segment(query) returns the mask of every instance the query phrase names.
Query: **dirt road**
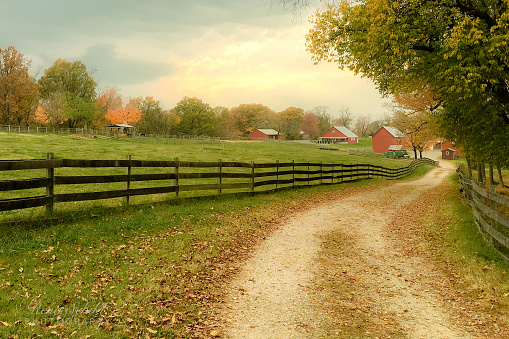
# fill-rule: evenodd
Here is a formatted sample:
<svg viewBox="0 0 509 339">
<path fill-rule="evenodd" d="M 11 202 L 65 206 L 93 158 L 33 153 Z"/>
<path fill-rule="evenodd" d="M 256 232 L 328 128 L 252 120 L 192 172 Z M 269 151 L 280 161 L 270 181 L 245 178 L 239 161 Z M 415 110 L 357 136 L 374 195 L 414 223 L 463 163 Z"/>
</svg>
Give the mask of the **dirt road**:
<svg viewBox="0 0 509 339">
<path fill-rule="evenodd" d="M 349 337 L 342 329 L 359 317 L 372 325 L 365 328 L 359 324 L 359 335 L 370 337 L 441 338 L 468 338 L 472 337 L 460 321 L 451 315 L 447 304 L 436 290 L 436 270 L 426 257 L 408 249 L 391 229 L 398 220 L 409 218 L 411 211 L 403 212 L 404 207 L 409 205 L 424 193 L 438 187 L 454 168 L 448 162 L 441 162 L 441 167 L 433 170 L 418 180 L 390 185 L 364 188 L 347 196 L 295 215 L 261 244 L 228 288 L 229 293 L 223 312 L 225 326 L 224 335 L 229 338 L 302 338 Z M 333 324 L 325 305 L 342 308 L 344 324 L 336 318 Z M 320 279 L 333 279 L 335 276 L 344 286 L 317 284 Z M 324 246 L 330 246 L 331 242 L 338 241 L 336 252 L 324 251 Z M 327 291 L 328 286 L 339 291 Z M 330 300 L 330 295 L 335 295 L 335 300 Z"/>
</svg>

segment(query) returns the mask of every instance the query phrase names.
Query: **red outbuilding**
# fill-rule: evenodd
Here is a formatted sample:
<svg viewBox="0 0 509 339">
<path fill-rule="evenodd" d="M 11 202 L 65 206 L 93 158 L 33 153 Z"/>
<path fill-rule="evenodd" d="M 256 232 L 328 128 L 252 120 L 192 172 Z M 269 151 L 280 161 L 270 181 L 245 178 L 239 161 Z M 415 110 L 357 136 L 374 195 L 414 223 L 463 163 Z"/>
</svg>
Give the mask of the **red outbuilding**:
<svg viewBox="0 0 509 339">
<path fill-rule="evenodd" d="M 461 152 L 459 148 L 455 146 L 455 145 L 453 142 L 449 141 L 444 141 L 442 144 L 442 151 L 447 149 L 451 149 L 455 151 L 455 157 L 459 157 L 461 154 Z"/>
<path fill-rule="evenodd" d="M 356 135 L 347 128 L 343 126 L 334 126 L 321 137 L 319 139 L 319 143 L 335 143 L 354 144 L 358 144 L 358 136 Z"/>
<path fill-rule="evenodd" d="M 404 134 L 397 129 L 393 127 L 386 126 L 382 126 L 372 137 L 372 143 L 373 149 L 375 153 L 380 153 L 382 154 L 387 151 L 391 145 L 405 145 Z"/>
<path fill-rule="evenodd" d="M 442 159 L 453 160 L 457 158 L 456 150 L 452 148 L 445 148 L 447 149 L 442 149 Z"/>
<path fill-rule="evenodd" d="M 276 140 L 281 140 L 281 134 L 275 130 L 273 129 L 257 129 L 257 130 L 250 133 L 249 138 L 251 140 L 271 140 L 269 139 Z"/>
</svg>

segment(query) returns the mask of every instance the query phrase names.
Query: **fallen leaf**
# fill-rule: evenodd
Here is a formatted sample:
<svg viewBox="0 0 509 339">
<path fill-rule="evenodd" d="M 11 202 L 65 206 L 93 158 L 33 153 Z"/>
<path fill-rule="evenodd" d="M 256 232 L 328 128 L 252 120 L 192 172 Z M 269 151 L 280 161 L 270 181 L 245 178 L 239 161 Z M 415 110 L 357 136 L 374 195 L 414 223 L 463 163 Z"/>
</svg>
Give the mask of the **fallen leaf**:
<svg viewBox="0 0 509 339">
<path fill-rule="evenodd" d="M 54 247 L 53 247 L 50 245 L 48 245 L 48 249 L 46 250 L 41 251 L 44 253 L 48 253 L 52 251 L 53 251 Z"/>
<path fill-rule="evenodd" d="M 6 322 L 0 321 L 0 325 L 1 324 L 7 327 L 12 326 L 10 324 Z"/>
<path fill-rule="evenodd" d="M 354 278 L 356 281 L 360 279 L 360 278 L 356 273 L 354 277 Z"/>
<path fill-rule="evenodd" d="M 157 333 L 157 331 L 149 328 L 147 328 L 147 331 L 153 334 Z"/>
</svg>

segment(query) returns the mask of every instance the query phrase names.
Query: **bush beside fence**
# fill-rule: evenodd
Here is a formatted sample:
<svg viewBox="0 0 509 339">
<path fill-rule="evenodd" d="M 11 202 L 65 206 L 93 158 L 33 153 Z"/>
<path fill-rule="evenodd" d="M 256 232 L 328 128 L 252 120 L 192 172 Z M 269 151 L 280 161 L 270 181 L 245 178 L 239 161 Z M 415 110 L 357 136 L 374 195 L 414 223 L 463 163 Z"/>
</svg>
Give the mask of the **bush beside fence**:
<svg viewBox="0 0 509 339">
<path fill-rule="evenodd" d="M 46 159 L 24 160 L 0 160 L 0 171 L 18 171 L 38 169 L 46 169 L 46 177 L 0 181 L 0 191 L 16 191 L 32 189 L 46 189 L 46 194 L 37 196 L 21 197 L 0 200 L 0 211 L 4 211 L 45 206 L 48 213 L 52 213 L 55 202 L 56 203 L 118 198 L 125 198 L 125 202 L 129 204 L 129 197 L 135 196 L 166 193 L 175 193 L 176 197 L 180 192 L 214 190 L 219 194 L 226 190 L 233 190 L 254 193 L 297 185 L 334 184 L 376 177 L 395 179 L 407 175 L 416 167 L 423 164 L 438 165 L 435 161 L 425 158 L 412 161 L 409 166 L 394 169 L 368 164 L 301 163 L 294 162 L 256 163 L 228 162 L 219 160 L 215 162 L 194 162 L 180 161 L 177 157 L 172 161 L 133 160 L 129 155 L 125 160 L 99 160 L 55 159 L 50 152 Z M 125 189 L 85 192 L 57 193 L 56 188 L 68 185 L 102 184 L 123 183 Z M 92 175 L 58 175 L 58 169 L 64 168 L 124 168 L 124 174 Z M 164 186 L 133 188 L 135 182 L 167 182 Z M 146 168 L 159 169 L 158 173 L 133 174 L 135 168 Z M 205 183 L 195 183 L 203 179 L 209 180 Z M 188 172 L 195 169 L 200 169 L 200 171 Z"/>
<path fill-rule="evenodd" d="M 476 179 L 469 177 L 462 172 L 462 165 L 456 171 L 463 195 L 473 211 L 473 217 L 479 229 L 485 236 L 504 257 L 509 262 L 509 216 L 500 212 L 509 210 L 509 197 L 496 193 L 496 186 L 491 186 L 490 189 L 485 189 L 484 184 L 479 184 Z"/>
</svg>

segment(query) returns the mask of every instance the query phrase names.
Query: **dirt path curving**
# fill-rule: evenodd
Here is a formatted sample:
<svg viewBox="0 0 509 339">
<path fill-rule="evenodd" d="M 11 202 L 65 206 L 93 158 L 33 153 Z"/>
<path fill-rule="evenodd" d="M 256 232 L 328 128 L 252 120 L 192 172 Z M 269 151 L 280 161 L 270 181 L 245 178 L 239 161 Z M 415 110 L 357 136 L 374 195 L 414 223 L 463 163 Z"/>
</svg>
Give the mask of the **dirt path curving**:
<svg viewBox="0 0 509 339">
<path fill-rule="evenodd" d="M 433 266 L 424 256 L 412 255 L 401 246 L 400 239 L 391 233 L 390 225 L 409 214 L 401 212 L 404 206 L 409 205 L 425 192 L 437 187 L 455 169 L 448 162 L 441 162 L 441 167 L 433 170 L 419 180 L 361 189 L 355 193 L 295 215 L 263 242 L 231 283 L 223 311 L 224 335 L 229 338 L 309 338 L 346 337 L 341 329 L 349 320 L 360 316 L 391 331 L 380 331 L 384 336 L 416 338 L 471 338 L 469 332 L 451 317 L 447 307 L 434 288 L 436 272 Z M 317 290 L 316 280 L 337 277 L 343 285 L 355 283 L 359 296 L 346 295 L 330 301 L 331 291 Z M 328 302 L 341 306 L 345 311 L 344 323 L 331 323 L 331 319 L 323 305 Z M 339 244 L 339 255 L 328 258 L 323 249 L 324 244 L 335 236 L 348 250 L 342 251 Z M 364 302 L 368 307 L 355 306 L 354 302 Z M 369 332 L 360 330 L 362 334 L 371 337 Z"/>
</svg>

